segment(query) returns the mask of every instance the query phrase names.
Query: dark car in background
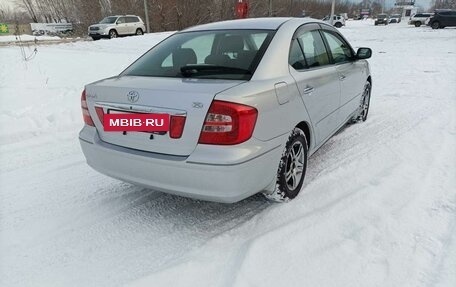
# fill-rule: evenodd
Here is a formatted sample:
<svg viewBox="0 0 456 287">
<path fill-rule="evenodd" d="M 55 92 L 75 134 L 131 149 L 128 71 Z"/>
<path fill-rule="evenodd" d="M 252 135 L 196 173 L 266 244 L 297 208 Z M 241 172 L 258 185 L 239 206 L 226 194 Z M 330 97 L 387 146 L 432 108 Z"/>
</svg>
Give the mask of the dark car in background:
<svg viewBox="0 0 456 287">
<path fill-rule="evenodd" d="M 443 28 L 448 27 L 452 27 L 456 26 L 456 10 L 435 10 L 434 14 L 430 19 L 428 25 L 435 29 Z"/>
<path fill-rule="evenodd" d="M 389 19 L 388 15 L 386 14 L 379 14 L 375 20 L 375 25 L 383 24 L 384 25 L 388 25 Z"/>
</svg>

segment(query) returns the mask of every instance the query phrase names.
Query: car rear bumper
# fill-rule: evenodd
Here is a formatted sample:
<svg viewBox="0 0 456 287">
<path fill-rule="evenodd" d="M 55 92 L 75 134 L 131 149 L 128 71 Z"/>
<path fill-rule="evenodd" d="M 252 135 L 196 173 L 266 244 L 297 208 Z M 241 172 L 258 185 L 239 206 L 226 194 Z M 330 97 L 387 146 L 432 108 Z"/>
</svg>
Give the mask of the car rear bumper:
<svg viewBox="0 0 456 287">
<path fill-rule="evenodd" d="M 218 146 L 198 145 L 194 152 L 189 157 L 174 156 L 145 152 L 117 146 L 101 141 L 95 128 L 85 126 L 79 135 L 81 147 L 89 165 L 96 170 L 106 175 L 131 183 L 164 192 L 197 199 L 220 202 L 231 203 L 241 200 L 261 191 L 267 190 L 274 187 L 275 176 L 283 147 L 281 143 L 285 141 L 287 136 L 277 138 L 261 146 L 254 140 L 255 144 L 242 147 L 242 144 L 234 148 L 225 146 Z M 233 161 L 228 160 L 227 155 L 232 157 Z"/>
</svg>

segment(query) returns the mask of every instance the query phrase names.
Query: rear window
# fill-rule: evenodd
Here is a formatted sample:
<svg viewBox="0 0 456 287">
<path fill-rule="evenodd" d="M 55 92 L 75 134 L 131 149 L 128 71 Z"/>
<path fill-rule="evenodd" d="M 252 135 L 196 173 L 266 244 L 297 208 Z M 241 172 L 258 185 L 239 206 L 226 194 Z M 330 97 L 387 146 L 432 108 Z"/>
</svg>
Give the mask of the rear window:
<svg viewBox="0 0 456 287">
<path fill-rule="evenodd" d="M 275 32 L 270 30 L 218 30 L 216 31 L 204 31 L 176 33 L 157 45 L 146 53 L 124 71 L 121 75 L 160 77 L 171 77 L 184 78 L 182 77 L 217 79 L 249 80 L 252 76 L 272 38 Z"/>
</svg>

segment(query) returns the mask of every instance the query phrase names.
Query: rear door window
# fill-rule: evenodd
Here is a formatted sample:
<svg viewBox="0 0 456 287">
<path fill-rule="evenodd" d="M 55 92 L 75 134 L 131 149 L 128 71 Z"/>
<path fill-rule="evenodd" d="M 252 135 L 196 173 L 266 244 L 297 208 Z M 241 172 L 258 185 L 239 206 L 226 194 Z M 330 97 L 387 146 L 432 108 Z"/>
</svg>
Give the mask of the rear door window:
<svg viewBox="0 0 456 287">
<path fill-rule="evenodd" d="M 134 23 L 139 22 L 138 18 L 136 17 L 127 17 L 127 22 L 130 23 Z"/>
<path fill-rule="evenodd" d="M 309 68 L 322 66 L 330 64 L 329 58 L 322 39 L 320 33 L 316 30 L 308 31 L 299 36 L 298 38 L 301 43 L 306 61 Z"/>
<path fill-rule="evenodd" d="M 297 70 L 319 67 L 324 66 L 330 64 L 329 57 L 325 48 L 324 43 L 318 30 L 312 30 L 310 31 L 305 31 L 299 34 L 293 41 L 290 49 L 289 62 L 290 65 Z"/>
</svg>

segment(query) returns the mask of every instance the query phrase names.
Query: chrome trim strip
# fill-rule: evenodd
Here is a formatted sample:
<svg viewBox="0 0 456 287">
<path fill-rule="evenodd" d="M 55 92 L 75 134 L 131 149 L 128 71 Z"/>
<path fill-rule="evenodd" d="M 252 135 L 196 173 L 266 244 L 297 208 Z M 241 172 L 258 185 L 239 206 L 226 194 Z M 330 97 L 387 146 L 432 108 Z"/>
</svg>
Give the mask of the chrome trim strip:
<svg viewBox="0 0 456 287">
<path fill-rule="evenodd" d="M 175 109 L 158 107 L 150 106 L 139 105 L 127 104 L 116 103 L 102 102 L 96 102 L 95 105 L 97 107 L 101 107 L 105 109 L 114 109 L 123 111 L 128 112 L 154 113 L 164 113 L 177 116 L 186 116 L 187 112 L 183 110 L 179 110 Z"/>
</svg>

